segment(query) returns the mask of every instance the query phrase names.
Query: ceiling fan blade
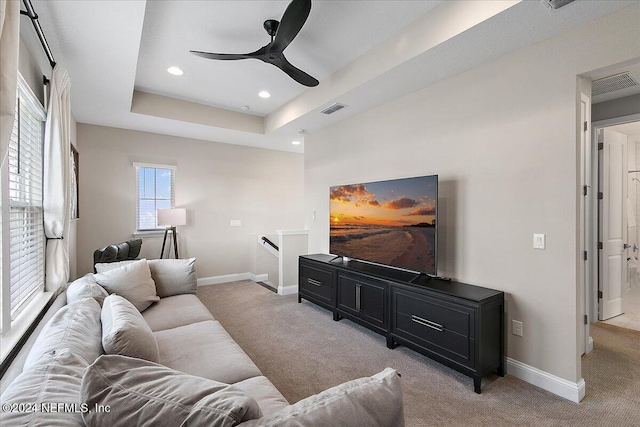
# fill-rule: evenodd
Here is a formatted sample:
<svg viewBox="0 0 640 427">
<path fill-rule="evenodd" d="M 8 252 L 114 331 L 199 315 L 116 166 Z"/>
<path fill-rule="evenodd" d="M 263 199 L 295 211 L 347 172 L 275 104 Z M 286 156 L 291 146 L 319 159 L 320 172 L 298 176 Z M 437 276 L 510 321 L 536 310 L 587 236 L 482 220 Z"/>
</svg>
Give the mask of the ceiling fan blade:
<svg viewBox="0 0 640 427">
<path fill-rule="evenodd" d="M 319 81 L 313 77 L 289 63 L 287 59 L 282 54 L 279 62 L 273 64 L 281 69 L 292 78 L 299 83 L 305 86 L 314 87 L 318 85 Z"/>
<path fill-rule="evenodd" d="M 288 6 L 278 26 L 274 40 L 270 45 L 270 51 L 281 52 L 287 47 L 300 31 L 309 16 L 311 8 L 311 0 L 292 0 Z"/>
<path fill-rule="evenodd" d="M 209 59 L 224 60 L 237 60 L 253 58 L 256 56 L 252 54 L 235 54 L 213 53 L 197 51 L 189 51 L 194 55 Z"/>
</svg>

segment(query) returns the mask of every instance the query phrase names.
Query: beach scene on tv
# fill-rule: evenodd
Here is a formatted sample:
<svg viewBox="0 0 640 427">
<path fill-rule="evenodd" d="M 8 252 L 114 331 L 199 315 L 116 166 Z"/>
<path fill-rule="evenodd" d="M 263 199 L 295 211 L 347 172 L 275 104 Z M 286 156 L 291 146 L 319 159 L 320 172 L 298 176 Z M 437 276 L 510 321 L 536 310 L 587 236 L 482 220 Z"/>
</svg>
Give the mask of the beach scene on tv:
<svg viewBox="0 0 640 427">
<path fill-rule="evenodd" d="M 330 253 L 432 274 L 436 274 L 436 219 L 437 197 L 437 176 L 430 176 L 330 187 Z"/>
</svg>

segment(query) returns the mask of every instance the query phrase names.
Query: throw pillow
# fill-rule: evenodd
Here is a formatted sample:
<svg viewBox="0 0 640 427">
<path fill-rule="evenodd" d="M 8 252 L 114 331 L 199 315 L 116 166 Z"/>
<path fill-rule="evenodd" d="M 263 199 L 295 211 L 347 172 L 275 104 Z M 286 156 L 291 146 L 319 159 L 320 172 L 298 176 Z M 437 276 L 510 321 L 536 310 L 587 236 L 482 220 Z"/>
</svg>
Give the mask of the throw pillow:
<svg viewBox="0 0 640 427">
<path fill-rule="evenodd" d="M 347 382 L 300 401 L 293 405 L 284 408 L 267 417 L 241 424 L 244 427 L 293 427 L 308 426 L 375 427 L 404 427 L 404 416 L 401 385 L 398 373 L 389 367 L 385 370 L 369 378 L 362 378 Z"/>
<path fill-rule="evenodd" d="M 147 308 L 154 302 L 158 301 L 155 284 L 152 278 L 146 258 L 109 271 L 94 275 L 96 281 L 110 293 L 115 293 L 122 296 L 128 300 L 141 312 Z"/>
<path fill-rule="evenodd" d="M 157 343 L 150 328 L 138 310 L 129 301 L 118 295 L 113 294 L 105 298 L 101 313 L 102 329 L 102 345 L 106 354 L 115 354 L 143 359 L 159 363 L 159 352 Z"/>
<path fill-rule="evenodd" d="M 109 295 L 95 280 L 93 273 L 88 273 L 88 274 L 74 281 L 68 286 L 66 291 L 67 299 L 67 303 L 70 304 L 86 298 L 93 298 L 101 305 L 106 297 Z"/>
<path fill-rule="evenodd" d="M 111 407 L 110 413 L 97 413 L 92 410 L 83 414 L 84 424 L 94 426 L 121 427 L 149 425 L 170 426 L 189 425 L 200 426 L 234 426 L 244 421 L 261 417 L 261 412 L 256 401 L 235 387 L 211 380 L 186 374 L 155 363 L 123 356 L 107 355 L 101 357 L 85 371 L 81 389 L 81 401 L 87 403 L 89 408 L 94 408 L 96 404 Z"/>
<path fill-rule="evenodd" d="M 69 304 L 59 309 L 44 326 L 38 335 L 24 362 L 23 370 L 28 370 L 37 365 L 47 364 L 56 357 L 58 353 L 65 349 L 89 364 L 94 362 L 103 352 L 100 336 L 101 327 L 100 316 L 101 311 L 99 303 L 90 297 L 77 302 Z"/>
<path fill-rule="evenodd" d="M 130 264 L 141 261 L 142 260 L 126 260 L 122 261 L 112 262 L 99 263 L 95 264 L 95 268 L 97 273 L 102 273 L 122 267 L 122 266 Z"/>
<path fill-rule="evenodd" d="M 157 293 L 161 298 L 181 294 L 196 294 L 197 280 L 195 266 L 195 258 L 189 259 L 160 259 L 148 260 L 149 267 L 151 271 L 151 275 L 156 285 Z"/>
</svg>

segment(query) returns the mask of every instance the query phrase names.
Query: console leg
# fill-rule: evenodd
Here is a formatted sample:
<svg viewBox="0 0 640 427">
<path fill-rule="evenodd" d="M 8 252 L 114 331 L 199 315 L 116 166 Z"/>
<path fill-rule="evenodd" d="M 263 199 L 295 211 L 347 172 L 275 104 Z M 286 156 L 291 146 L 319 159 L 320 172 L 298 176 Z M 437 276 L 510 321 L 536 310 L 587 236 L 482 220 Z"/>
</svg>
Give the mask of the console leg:
<svg viewBox="0 0 640 427">
<path fill-rule="evenodd" d="M 394 340 L 392 336 L 388 335 L 387 337 L 386 335 L 386 342 L 387 348 L 392 349 L 394 349 L 397 345 Z"/>
<path fill-rule="evenodd" d="M 340 316 L 337 311 L 334 311 L 333 314 L 333 319 L 334 321 L 338 321 L 340 320 Z"/>
<path fill-rule="evenodd" d="M 505 375 L 505 371 L 504 366 L 505 365 L 501 364 L 500 365 L 497 369 L 497 375 L 504 377 Z"/>
<path fill-rule="evenodd" d="M 481 377 L 474 377 L 474 389 L 475 393 L 480 394 L 481 394 Z"/>
<path fill-rule="evenodd" d="M 298 293 L 298 297 L 297 300 L 298 298 L 298 303 L 301 303 L 302 302 L 302 298 Z"/>
</svg>

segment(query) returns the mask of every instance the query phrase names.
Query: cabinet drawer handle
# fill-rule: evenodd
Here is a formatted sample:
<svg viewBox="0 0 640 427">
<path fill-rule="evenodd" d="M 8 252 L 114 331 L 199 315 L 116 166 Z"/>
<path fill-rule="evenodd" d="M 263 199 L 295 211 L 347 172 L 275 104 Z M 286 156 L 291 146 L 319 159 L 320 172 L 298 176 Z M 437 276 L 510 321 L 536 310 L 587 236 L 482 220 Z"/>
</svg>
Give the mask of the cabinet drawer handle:
<svg viewBox="0 0 640 427">
<path fill-rule="evenodd" d="M 323 285 L 323 283 L 319 281 L 309 278 L 307 280 L 309 284 L 311 284 L 319 287 Z"/>
<path fill-rule="evenodd" d="M 355 291 L 356 293 L 356 298 L 355 302 L 356 306 L 356 311 L 360 312 L 361 310 L 361 285 L 357 283 Z"/>
<path fill-rule="evenodd" d="M 439 324 L 420 317 L 415 315 L 411 316 L 412 321 L 424 326 L 431 328 L 440 332 L 443 332 L 444 328 L 445 327 Z"/>
</svg>

